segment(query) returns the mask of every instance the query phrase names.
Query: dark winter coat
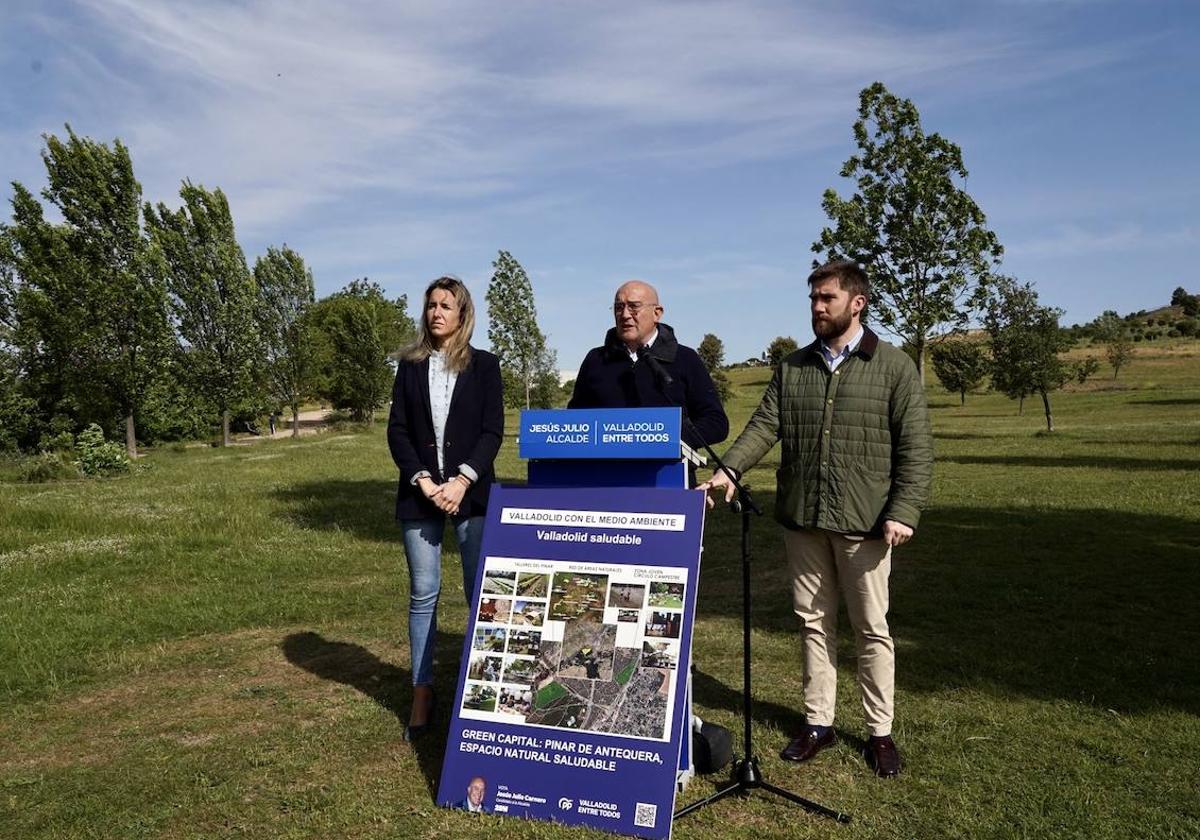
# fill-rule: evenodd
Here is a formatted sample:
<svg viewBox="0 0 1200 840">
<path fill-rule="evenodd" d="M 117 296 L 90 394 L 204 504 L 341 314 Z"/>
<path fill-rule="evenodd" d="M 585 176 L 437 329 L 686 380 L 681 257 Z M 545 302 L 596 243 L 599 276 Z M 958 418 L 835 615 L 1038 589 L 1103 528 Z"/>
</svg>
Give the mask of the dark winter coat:
<svg viewBox="0 0 1200 840">
<path fill-rule="evenodd" d="M 659 322 L 658 335 L 649 352 L 665 369 L 673 380 L 664 393 L 658 384 L 648 362 L 640 354 L 637 362 L 633 363 L 615 328 L 608 330 L 604 345 L 590 350 L 580 368 L 568 408 L 611 408 L 679 406 L 701 437 L 712 446 L 728 437 L 729 423 L 713 382 L 701 359 L 693 349 L 679 344 L 671 327 Z M 702 441 L 689 432 L 685 424 L 681 439 L 691 447 L 699 449 Z"/>
<path fill-rule="evenodd" d="M 387 432 L 389 448 L 400 473 L 396 507 L 396 519 L 438 518 L 444 515 L 412 482 L 413 475 L 427 469 L 433 480 L 439 484 L 457 475 L 460 464 L 468 464 L 479 477 L 466 492 L 459 513 L 470 516 L 483 516 L 494 475 L 493 464 L 503 438 L 504 414 L 500 368 L 497 357 L 490 353 L 472 348 L 470 362 L 458 375 L 451 398 L 443 442 L 446 476 L 439 471 L 429 392 L 429 361 L 401 361 L 397 370 Z"/>
</svg>

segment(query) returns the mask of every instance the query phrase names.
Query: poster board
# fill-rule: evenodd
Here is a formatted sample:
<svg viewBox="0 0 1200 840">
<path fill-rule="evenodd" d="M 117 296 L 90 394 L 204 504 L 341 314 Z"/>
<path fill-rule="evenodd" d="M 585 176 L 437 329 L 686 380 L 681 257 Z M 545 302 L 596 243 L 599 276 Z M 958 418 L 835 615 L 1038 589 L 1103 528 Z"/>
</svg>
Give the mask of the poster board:
<svg viewBox="0 0 1200 840">
<path fill-rule="evenodd" d="M 492 813 L 579 825 L 648 838 L 669 838 L 681 742 L 688 738 L 686 692 L 705 508 L 702 492 L 638 488 L 525 488 L 496 486 L 492 490 L 474 594 L 437 802 L 445 807 L 481 807 Z M 467 791 L 474 785 L 477 806 Z"/>
</svg>

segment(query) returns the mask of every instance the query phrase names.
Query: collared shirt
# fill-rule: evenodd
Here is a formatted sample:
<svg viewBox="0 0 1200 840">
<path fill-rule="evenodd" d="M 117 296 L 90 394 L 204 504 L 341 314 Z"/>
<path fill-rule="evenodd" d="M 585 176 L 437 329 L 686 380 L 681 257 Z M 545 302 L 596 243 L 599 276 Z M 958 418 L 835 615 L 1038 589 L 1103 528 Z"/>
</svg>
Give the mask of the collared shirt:
<svg viewBox="0 0 1200 840">
<path fill-rule="evenodd" d="M 835 354 L 824 341 L 820 341 L 820 347 L 821 353 L 827 364 L 831 372 L 833 371 L 855 351 L 860 343 L 864 335 L 864 330 L 860 327 L 856 335 L 845 345 L 840 353 Z"/>
<path fill-rule="evenodd" d="M 447 367 L 444 351 L 434 351 L 430 354 L 428 379 L 431 411 L 435 436 L 439 471 L 445 476 L 444 451 L 444 435 L 451 399 L 458 374 Z"/>
<path fill-rule="evenodd" d="M 652 347 L 658 336 L 657 327 L 644 343 L 644 347 Z M 635 350 L 630 350 L 626 344 L 625 348 L 630 357 L 632 363 L 636 363 L 638 361 L 639 351 Z"/>
</svg>

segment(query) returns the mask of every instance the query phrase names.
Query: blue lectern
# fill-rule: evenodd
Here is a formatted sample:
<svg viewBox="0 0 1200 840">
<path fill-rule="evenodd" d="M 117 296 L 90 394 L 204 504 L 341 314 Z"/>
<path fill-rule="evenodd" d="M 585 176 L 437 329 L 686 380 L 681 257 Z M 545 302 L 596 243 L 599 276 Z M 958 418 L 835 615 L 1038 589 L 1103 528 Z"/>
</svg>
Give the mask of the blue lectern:
<svg viewBox="0 0 1200 840">
<path fill-rule="evenodd" d="M 688 464 L 701 462 L 681 440 L 681 409 L 666 408 L 526 410 L 522 412 L 519 436 L 519 455 L 528 460 L 528 481 L 531 486 L 611 487 L 653 487 L 688 488 Z"/>
<path fill-rule="evenodd" d="M 520 457 L 528 460 L 528 485 L 539 487 L 632 487 L 689 488 L 689 465 L 702 465 L 705 461 L 681 441 L 681 409 L 677 407 L 650 408 L 522 410 L 518 440 Z M 683 738 L 677 782 L 681 789 L 693 774 L 690 738 Z M 679 722 L 686 733 L 691 731 L 691 681 L 689 676 L 684 719 Z"/>
</svg>

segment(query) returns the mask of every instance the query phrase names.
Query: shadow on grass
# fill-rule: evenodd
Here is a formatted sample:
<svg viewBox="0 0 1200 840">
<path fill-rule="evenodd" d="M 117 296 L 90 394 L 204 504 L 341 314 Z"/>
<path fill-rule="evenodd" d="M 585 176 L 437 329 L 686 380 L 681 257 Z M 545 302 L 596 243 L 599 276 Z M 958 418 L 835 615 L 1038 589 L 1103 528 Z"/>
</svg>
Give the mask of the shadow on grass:
<svg viewBox="0 0 1200 840">
<path fill-rule="evenodd" d="M 392 481 L 373 479 L 326 479 L 288 486 L 277 490 L 273 495 L 285 505 L 281 515 L 290 522 L 300 527 L 312 529 L 349 531 L 358 536 L 383 542 L 399 542 L 400 534 L 395 519 L 396 484 Z"/>
<path fill-rule="evenodd" d="M 999 435 L 962 432 L 952 432 L 936 431 L 932 434 L 935 440 L 948 440 L 963 441 L 986 440 L 995 440 Z"/>
<path fill-rule="evenodd" d="M 288 635 L 279 646 L 290 663 L 323 679 L 352 687 L 373 700 L 397 719 L 397 739 L 407 723 L 412 698 L 410 670 L 388 663 L 358 644 L 329 640 L 312 630 Z M 442 690 L 438 697 L 439 706 L 433 728 L 412 744 L 432 800 L 435 796 L 445 749 L 450 714 L 447 705 L 453 692 Z M 449 663 L 446 667 L 436 667 L 435 683 L 440 686 L 451 686 L 457 678 L 458 658 L 462 648 L 462 635 L 438 633 L 438 661 Z"/>
<path fill-rule="evenodd" d="M 1179 406 L 1200 406 L 1200 397 L 1195 398 L 1176 398 L 1145 400 L 1130 400 L 1128 404 L 1133 405 Z"/>
<path fill-rule="evenodd" d="M 1195 604 L 1200 601 L 1200 530 L 1195 519 L 1094 510 L 982 509 L 943 506 L 925 514 L 917 539 L 894 557 L 890 621 L 897 644 L 897 686 L 901 691 L 940 692 L 968 686 L 994 695 L 1083 702 L 1127 713 L 1169 708 L 1200 715 L 1200 658 L 1195 656 Z M 765 517 L 753 522 L 753 628 L 756 633 L 786 633 L 796 638 L 797 672 L 801 653 L 783 565 L 780 527 Z M 741 620 L 741 599 L 738 518 L 717 512 L 708 518 L 698 618 L 718 616 Z M 789 728 L 800 721 L 801 698 L 796 696 L 779 705 L 765 685 L 758 684 L 755 718 Z M 726 685 L 700 674 L 695 682 L 696 697 L 708 706 L 741 711 L 740 676 Z M 855 666 L 853 643 L 843 609 L 838 667 L 852 672 Z M 740 634 L 732 634 L 720 644 L 740 659 Z M 773 508 L 773 494 L 757 497 L 765 511 Z M 854 728 L 860 721 L 840 722 Z"/>
<path fill-rule="evenodd" d="M 1200 469 L 1200 459 L 1165 459 L 1070 455 L 1065 456 L 1009 455 L 945 455 L 937 457 L 938 462 L 985 466 L 1013 466 L 1059 468 L 1079 467 L 1125 471 L 1133 470 L 1159 472 L 1163 471 Z"/>
</svg>

